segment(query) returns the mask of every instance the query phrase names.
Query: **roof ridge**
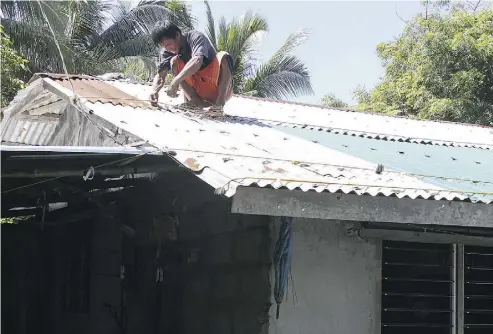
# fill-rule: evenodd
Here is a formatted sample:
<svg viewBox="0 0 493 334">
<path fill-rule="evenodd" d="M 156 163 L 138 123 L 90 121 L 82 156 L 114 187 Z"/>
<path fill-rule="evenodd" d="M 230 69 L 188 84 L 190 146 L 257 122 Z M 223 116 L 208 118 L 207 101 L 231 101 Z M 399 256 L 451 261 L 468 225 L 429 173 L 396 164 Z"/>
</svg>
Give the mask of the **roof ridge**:
<svg viewBox="0 0 493 334">
<path fill-rule="evenodd" d="M 466 123 L 460 122 L 444 121 L 425 119 L 421 119 L 409 117 L 405 116 L 393 115 L 383 113 L 368 111 L 361 111 L 348 108 L 337 108 L 329 107 L 319 104 L 291 101 L 279 100 L 268 98 L 263 98 L 243 95 L 237 94 L 233 95 L 237 97 L 266 102 L 278 103 L 280 104 L 297 105 L 307 107 L 311 107 L 325 110 L 330 111 L 338 111 L 352 113 L 358 113 L 391 118 L 402 119 L 423 122 L 443 124 L 450 124 L 468 126 L 476 127 L 480 128 L 493 129 L 493 125 L 486 125 Z"/>
<path fill-rule="evenodd" d="M 283 100 L 250 96 L 238 94 L 234 94 L 235 97 L 253 100 L 288 105 L 310 107 L 327 111 L 337 111 L 351 113 L 358 113 L 381 117 L 384 117 L 396 119 L 402 119 L 426 123 L 446 124 L 485 129 L 493 129 L 493 125 L 486 125 L 474 124 L 459 122 L 443 121 L 413 118 L 405 116 L 393 115 L 369 111 L 360 111 L 352 109 L 336 108 L 329 107 L 319 104 Z M 84 79 L 104 81 L 123 82 L 148 86 L 152 85 L 152 82 L 147 82 L 135 80 L 128 78 L 123 79 L 115 78 L 102 78 L 102 76 L 78 75 L 80 74 L 73 75 L 69 73 L 68 77 L 75 79 Z M 66 79 L 67 75 L 63 74 L 49 73 L 37 73 L 32 76 L 34 77 L 47 77 L 60 80 Z M 31 78 L 30 82 L 34 80 Z"/>
</svg>

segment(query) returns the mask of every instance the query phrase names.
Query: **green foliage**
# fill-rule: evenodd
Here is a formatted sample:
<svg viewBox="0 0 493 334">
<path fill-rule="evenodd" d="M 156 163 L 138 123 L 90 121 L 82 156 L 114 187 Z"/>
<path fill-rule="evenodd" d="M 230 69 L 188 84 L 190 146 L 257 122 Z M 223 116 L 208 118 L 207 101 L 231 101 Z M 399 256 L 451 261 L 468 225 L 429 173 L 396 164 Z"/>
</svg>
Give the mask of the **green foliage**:
<svg viewBox="0 0 493 334">
<path fill-rule="evenodd" d="M 249 12 L 240 18 L 235 18 L 229 21 L 222 17 L 217 28 L 209 3 L 205 0 L 208 22 L 206 32 L 209 38 L 217 50 L 226 51 L 232 56 L 234 64 L 234 84 L 233 91 L 244 95 L 280 99 L 295 96 L 313 94 L 309 73 L 304 63 L 291 53 L 308 38 L 308 32 L 304 30 L 290 35 L 281 47 L 266 63 L 255 66 L 255 53 L 259 46 L 262 35 L 268 31 L 268 23 L 262 16 Z"/>
<path fill-rule="evenodd" d="M 346 103 L 342 100 L 338 98 L 333 94 L 332 93 L 328 93 L 321 100 L 323 105 L 327 107 L 333 108 L 340 109 L 348 108 L 349 107 L 347 103 Z"/>
<path fill-rule="evenodd" d="M 27 216 L 20 216 L 8 218 L 0 218 L 0 224 L 17 224 L 22 221 L 24 221 L 31 220 L 35 218 L 35 215 L 29 215 Z"/>
<path fill-rule="evenodd" d="M 129 1 L 71 1 L 1 1 L 1 8 L 3 15 L 2 22 L 8 35 L 14 40 L 13 46 L 24 58 L 28 59 L 31 72 L 51 72 L 60 73 L 64 71 L 60 55 L 54 40 L 57 40 L 65 60 L 68 72 L 75 74 L 85 74 L 96 75 L 108 72 L 121 72 L 134 62 L 137 72 L 143 69 L 148 73 L 136 73 L 151 78 L 155 71 L 154 59 L 156 50 L 150 38 L 149 33 L 156 21 L 168 19 L 187 29 L 192 29 L 195 22 L 186 3 L 177 0 L 165 1 L 141 1 L 131 8 Z M 54 38 L 49 25 L 55 32 Z"/>
<path fill-rule="evenodd" d="M 400 36 L 392 41 L 378 45 L 377 52 L 382 61 L 386 71 L 383 81 L 370 91 L 360 88 L 355 91 L 355 96 L 358 103 L 358 109 L 429 119 L 482 124 L 493 124 L 493 9 L 478 10 L 478 4 L 471 4 L 472 11 L 458 5 L 452 6 L 450 12 L 427 11 L 425 16 L 421 14 L 411 21 Z M 442 7 L 451 3 L 446 0 Z"/>
<path fill-rule="evenodd" d="M 128 1 L 1 1 L 2 19 L 6 31 L 13 40 L 13 46 L 24 58 L 28 59 L 31 73 L 40 72 L 64 73 L 64 68 L 58 47 L 59 45 L 68 73 L 98 75 L 109 72 L 122 72 L 135 79 L 148 80 L 156 73 L 155 60 L 156 50 L 150 38 L 149 33 L 156 21 L 167 19 L 172 21 L 185 30 L 193 29 L 195 21 L 187 4 L 179 0 L 157 1 L 142 0 L 133 7 Z M 206 1 L 208 20 L 208 35 L 216 49 L 227 51 L 232 55 L 234 62 L 234 92 L 263 97 L 280 98 L 313 93 L 308 72 L 305 65 L 297 58 L 291 55 L 292 51 L 307 38 L 306 31 L 291 35 L 269 61 L 255 68 L 255 53 L 259 45 L 259 37 L 268 30 L 267 21 L 261 16 L 250 12 L 242 17 L 228 21 L 222 17 L 217 28 L 208 3 Z"/>
<path fill-rule="evenodd" d="M 23 73 L 27 71 L 27 60 L 17 54 L 17 53 L 12 47 L 12 42 L 4 32 L 4 27 L 0 25 L 1 44 L 0 48 L 1 54 L 1 74 L 0 72 L 1 80 L 1 108 L 6 107 L 13 98 L 17 92 L 19 90 L 25 87 L 25 83 L 20 78 Z"/>
</svg>

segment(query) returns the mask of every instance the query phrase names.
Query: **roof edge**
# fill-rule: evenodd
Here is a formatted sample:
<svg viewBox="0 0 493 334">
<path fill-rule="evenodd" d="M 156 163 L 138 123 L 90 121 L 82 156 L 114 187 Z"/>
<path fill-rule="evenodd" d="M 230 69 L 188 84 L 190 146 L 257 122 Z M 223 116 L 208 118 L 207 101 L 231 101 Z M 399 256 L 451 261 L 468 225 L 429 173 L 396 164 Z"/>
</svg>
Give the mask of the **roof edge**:
<svg viewBox="0 0 493 334">
<path fill-rule="evenodd" d="M 371 115 L 394 118 L 401 119 L 406 119 L 424 122 L 470 126 L 480 128 L 493 128 L 493 125 L 485 125 L 466 123 L 461 122 L 441 121 L 415 118 L 403 116 L 393 115 L 369 111 L 360 111 L 348 108 L 334 108 L 325 106 L 321 104 L 308 103 L 292 101 L 278 100 L 280 99 L 265 98 L 249 96 L 238 94 L 234 94 L 235 97 L 266 102 L 308 107 L 311 107 L 323 110 L 332 111 L 330 110 L 352 113 L 361 113 Z M 150 84 L 150 82 L 138 82 L 127 79 L 120 79 L 116 78 L 106 79 L 101 76 L 95 76 L 75 74 L 62 74 L 42 72 L 43 73 L 35 73 L 29 83 L 31 83 L 34 77 L 41 78 L 49 78 L 55 80 L 61 80 L 69 78 L 72 79 L 83 79 L 103 81 L 110 81 L 127 82 L 145 85 Z"/>
<path fill-rule="evenodd" d="M 359 113 L 378 116 L 385 117 L 410 120 L 424 122 L 444 124 L 450 124 L 468 126 L 476 127 L 480 128 L 493 129 L 493 125 L 485 125 L 468 123 L 447 121 L 442 121 L 427 119 L 422 119 L 403 116 L 393 115 L 369 111 L 361 111 L 348 108 L 335 108 L 329 107 L 319 104 L 306 103 L 302 102 L 290 101 L 279 100 L 267 98 L 262 98 L 237 94 L 234 94 L 236 97 L 260 101 L 269 102 L 288 105 L 294 105 L 306 107 L 311 107 L 329 111 L 338 111 L 352 113 Z"/>
</svg>

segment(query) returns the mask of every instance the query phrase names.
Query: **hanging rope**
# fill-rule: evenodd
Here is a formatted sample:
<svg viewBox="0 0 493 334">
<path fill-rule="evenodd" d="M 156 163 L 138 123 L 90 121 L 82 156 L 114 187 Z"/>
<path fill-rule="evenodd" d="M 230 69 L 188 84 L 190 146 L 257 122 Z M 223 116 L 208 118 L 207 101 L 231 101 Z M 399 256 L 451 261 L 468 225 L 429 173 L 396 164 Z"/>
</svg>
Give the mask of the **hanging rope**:
<svg viewBox="0 0 493 334">
<path fill-rule="evenodd" d="M 287 285 L 291 264 L 292 249 L 291 248 L 292 226 L 292 217 L 281 217 L 281 224 L 278 239 L 275 246 L 274 253 L 274 259 L 273 259 L 275 270 L 275 278 L 274 297 L 277 305 L 276 314 L 276 319 L 279 319 L 280 305 L 283 300 Z"/>
</svg>

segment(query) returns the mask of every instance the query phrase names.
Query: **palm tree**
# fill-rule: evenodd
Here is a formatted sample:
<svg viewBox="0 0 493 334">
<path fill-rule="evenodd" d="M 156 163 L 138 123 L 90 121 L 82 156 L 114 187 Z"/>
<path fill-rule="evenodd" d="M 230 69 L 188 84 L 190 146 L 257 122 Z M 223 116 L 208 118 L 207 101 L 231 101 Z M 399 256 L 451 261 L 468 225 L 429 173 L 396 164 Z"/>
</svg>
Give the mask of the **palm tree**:
<svg viewBox="0 0 493 334">
<path fill-rule="evenodd" d="M 141 1 L 134 7 L 130 7 L 128 2 L 90 1 L 1 1 L 2 21 L 6 32 L 14 42 L 13 46 L 22 56 L 28 60 L 31 72 L 63 72 L 64 68 L 56 42 L 58 42 L 68 73 L 93 75 L 124 70 L 139 71 L 151 78 L 155 69 L 153 59 L 157 53 L 148 33 L 156 21 L 167 19 L 186 29 L 192 29 L 195 22 L 187 5 L 177 0 L 169 1 Z"/>
<path fill-rule="evenodd" d="M 309 33 L 305 30 L 291 34 L 274 55 L 265 63 L 258 66 L 254 65 L 255 59 L 254 55 L 259 43 L 259 37 L 268 30 L 267 21 L 262 16 L 249 12 L 239 19 L 234 19 L 228 22 L 224 17 L 220 19 L 217 32 L 214 18 L 208 1 L 204 1 L 207 8 L 207 17 L 208 21 L 206 33 L 216 49 L 226 51 L 232 56 L 234 64 L 234 83 L 233 92 L 241 94 L 260 97 L 279 99 L 313 94 L 309 73 L 303 62 L 290 53 L 307 39 Z"/>
</svg>

